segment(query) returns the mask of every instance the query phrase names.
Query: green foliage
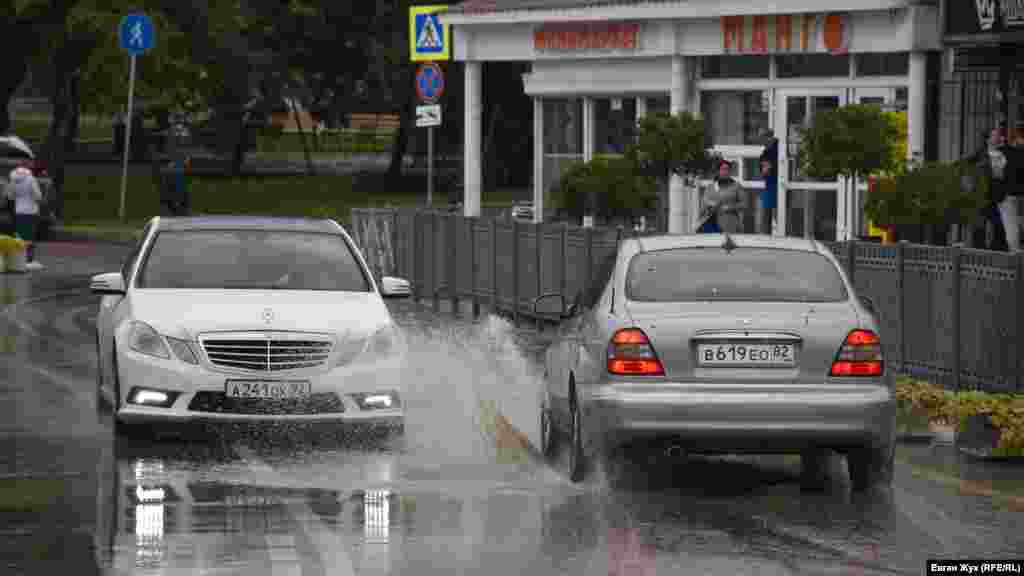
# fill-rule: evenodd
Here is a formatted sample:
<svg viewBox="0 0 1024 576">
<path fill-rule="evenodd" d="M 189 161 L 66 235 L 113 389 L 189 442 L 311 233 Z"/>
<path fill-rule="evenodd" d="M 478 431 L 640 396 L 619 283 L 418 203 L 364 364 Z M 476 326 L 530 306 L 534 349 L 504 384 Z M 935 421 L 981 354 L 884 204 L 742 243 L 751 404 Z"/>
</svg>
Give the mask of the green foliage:
<svg viewBox="0 0 1024 576">
<path fill-rule="evenodd" d="M 589 162 L 575 164 L 564 173 L 553 194 L 553 205 L 579 218 L 586 210 L 588 203 L 592 201 L 596 217 L 606 217 L 652 209 L 656 202 L 655 183 L 653 179 L 640 173 L 630 158 L 620 157 L 598 157 Z"/>
<path fill-rule="evenodd" d="M 962 432 L 973 416 L 985 416 L 1000 433 L 999 441 L 992 454 L 996 456 L 1024 456 L 1024 395 L 1014 394 L 998 394 L 972 390 L 954 393 L 931 383 L 901 377 L 896 384 L 896 398 L 900 409 L 906 411 L 922 411 L 928 414 L 932 422 L 955 425 Z"/>
<path fill-rule="evenodd" d="M 938 162 L 915 163 L 892 177 L 880 179 L 877 188 L 869 194 L 865 206 L 865 211 L 871 220 L 879 225 L 916 224 L 966 224 L 974 221 L 978 212 L 986 205 L 988 194 L 988 183 L 975 165 L 967 162 L 944 163 Z"/>
<path fill-rule="evenodd" d="M 898 172 L 900 168 L 900 159 L 898 150 L 900 134 L 898 124 L 877 105 L 858 105 L 845 106 L 816 115 L 812 126 L 801 130 L 800 153 L 802 168 L 808 175 L 816 178 L 857 177 Z"/>
<path fill-rule="evenodd" d="M 687 112 L 683 112 L 673 116 L 661 113 L 646 115 L 640 121 L 635 145 L 631 147 L 627 155 L 638 167 L 640 171 L 654 178 L 661 179 L 672 173 L 682 176 L 704 174 L 713 171 L 717 156 L 709 152 L 710 144 L 704 120 Z"/>
</svg>

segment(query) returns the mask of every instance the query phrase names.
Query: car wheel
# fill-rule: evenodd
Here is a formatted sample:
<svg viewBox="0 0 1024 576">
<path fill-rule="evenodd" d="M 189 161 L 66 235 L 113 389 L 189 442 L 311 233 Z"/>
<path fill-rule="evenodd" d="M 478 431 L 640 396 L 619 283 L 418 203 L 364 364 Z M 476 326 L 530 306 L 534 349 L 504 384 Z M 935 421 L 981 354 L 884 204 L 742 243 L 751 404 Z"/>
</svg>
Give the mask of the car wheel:
<svg viewBox="0 0 1024 576">
<path fill-rule="evenodd" d="M 96 380 L 96 404 L 97 412 L 102 416 L 109 414 L 112 407 L 104 393 L 103 365 L 100 346 L 100 337 L 98 331 L 96 334 L 97 367 Z"/>
<path fill-rule="evenodd" d="M 809 449 L 801 452 L 801 462 L 800 479 L 801 489 L 811 491 L 819 491 L 824 489 L 827 481 L 827 469 L 829 458 L 829 454 L 827 450 L 821 449 Z"/>
<path fill-rule="evenodd" d="M 569 466 L 569 474 L 571 482 L 579 482 L 583 480 L 585 462 L 583 446 L 582 421 L 578 404 L 574 394 L 570 402 L 570 443 Z"/>
<path fill-rule="evenodd" d="M 876 485 L 888 485 L 892 483 L 894 468 L 894 445 L 879 447 L 864 447 L 850 451 L 847 455 L 847 465 L 853 491 L 862 492 L 869 490 Z"/>
<path fill-rule="evenodd" d="M 551 410 L 549 401 L 546 397 L 542 402 L 539 412 L 540 442 L 540 451 L 542 456 L 547 460 L 551 458 L 555 452 L 556 444 L 555 433 L 551 414 Z"/>
</svg>

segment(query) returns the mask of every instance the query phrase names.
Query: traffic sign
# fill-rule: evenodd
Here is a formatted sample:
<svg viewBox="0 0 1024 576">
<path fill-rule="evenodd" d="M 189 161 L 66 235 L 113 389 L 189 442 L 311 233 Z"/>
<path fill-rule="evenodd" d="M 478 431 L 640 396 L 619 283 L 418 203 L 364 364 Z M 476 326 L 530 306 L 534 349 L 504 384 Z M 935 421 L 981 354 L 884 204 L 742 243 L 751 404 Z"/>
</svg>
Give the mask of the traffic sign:
<svg viewBox="0 0 1024 576">
<path fill-rule="evenodd" d="M 441 125 L 441 106 L 438 104 L 422 105 L 416 107 L 416 127 L 431 127 Z"/>
<path fill-rule="evenodd" d="M 436 61 L 446 61 L 450 59 L 450 27 L 440 22 L 439 14 L 448 10 L 448 6 L 416 6 L 410 7 L 409 18 L 410 30 L 410 59 L 415 62 Z"/>
<path fill-rule="evenodd" d="M 429 103 L 434 103 L 438 101 L 443 93 L 445 85 L 443 72 L 437 64 L 431 63 L 420 65 L 416 75 L 415 86 L 417 95 L 422 102 Z"/>
<path fill-rule="evenodd" d="M 155 28 L 153 22 L 147 15 L 140 13 L 126 15 L 122 20 L 119 27 L 120 47 L 133 56 L 141 55 L 155 46 Z"/>
</svg>

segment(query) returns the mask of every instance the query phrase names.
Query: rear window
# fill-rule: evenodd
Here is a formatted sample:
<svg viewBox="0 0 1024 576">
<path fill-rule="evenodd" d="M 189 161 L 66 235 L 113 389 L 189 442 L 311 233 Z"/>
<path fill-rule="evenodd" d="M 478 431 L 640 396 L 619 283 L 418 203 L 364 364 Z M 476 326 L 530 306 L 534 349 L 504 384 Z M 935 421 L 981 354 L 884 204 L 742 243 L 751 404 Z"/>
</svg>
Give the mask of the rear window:
<svg viewBox="0 0 1024 576">
<path fill-rule="evenodd" d="M 194 230 L 158 232 L 138 274 L 137 288 L 199 289 L 272 289 L 368 292 L 371 286 L 353 251 L 342 236 L 333 234 L 256 230 Z"/>
<path fill-rule="evenodd" d="M 626 295 L 629 300 L 655 302 L 719 301 L 758 301 L 829 302 L 844 301 L 849 298 L 845 285 L 836 266 L 824 255 L 809 252 L 779 249 L 735 248 L 731 253 L 717 247 L 676 249 L 642 253 L 632 257 L 626 282 Z"/>
</svg>

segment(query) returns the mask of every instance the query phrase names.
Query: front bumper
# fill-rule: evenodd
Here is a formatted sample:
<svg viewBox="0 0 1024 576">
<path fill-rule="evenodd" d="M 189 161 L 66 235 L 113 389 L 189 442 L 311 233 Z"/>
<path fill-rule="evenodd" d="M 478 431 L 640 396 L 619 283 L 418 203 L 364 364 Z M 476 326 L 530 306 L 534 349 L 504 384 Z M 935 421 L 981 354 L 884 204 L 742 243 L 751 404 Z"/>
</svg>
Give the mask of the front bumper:
<svg viewBox="0 0 1024 576">
<path fill-rule="evenodd" d="M 742 385 L 650 383 L 611 383 L 583 390 L 583 403 L 588 435 L 609 446 L 637 440 L 663 439 L 697 452 L 771 453 L 797 451 L 811 447 L 888 446 L 894 440 L 896 405 L 892 390 L 882 382 L 868 384 L 775 385 Z"/>
<path fill-rule="evenodd" d="M 121 397 L 116 419 L 124 423 L 172 423 L 207 422 L 244 423 L 248 422 L 307 423 L 335 422 L 390 427 L 400 427 L 405 420 L 401 394 L 401 366 L 399 356 L 371 365 L 355 365 L 339 367 L 326 372 L 299 374 L 244 374 L 215 371 L 203 365 L 189 365 L 174 358 L 167 360 L 147 356 L 129 350 L 118 352 L 118 373 Z M 303 401 L 274 401 L 234 400 L 223 397 L 227 379 L 260 379 L 264 378 L 296 379 L 310 381 L 312 397 Z M 135 387 L 178 393 L 177 397 L 168 408 L 128 403 L 128 396 Z M 393 393 L 398 402 L 393 407 L 365 408 L 356 400 L 361 394 Z"/>
</svg>

